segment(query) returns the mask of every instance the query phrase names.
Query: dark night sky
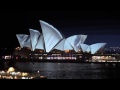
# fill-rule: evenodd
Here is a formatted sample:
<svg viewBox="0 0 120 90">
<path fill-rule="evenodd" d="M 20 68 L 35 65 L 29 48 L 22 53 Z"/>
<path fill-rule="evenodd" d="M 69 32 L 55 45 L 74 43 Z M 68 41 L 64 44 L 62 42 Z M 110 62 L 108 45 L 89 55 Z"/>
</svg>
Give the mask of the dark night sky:
<svg viewBox="0 0 120 90">
<path fill-rule="evenodd" d="M 16 34 L 29 34 L 29 28 L 40 30 L 41 33 L 41 28 L 39 22 L 39 20 L 42 20 L 47 22 L 52 25 L 60 31 L 67 37 L 77 34 L 87 34 L 88 36 L 88 37 L 85 43 L 88 44 L 92 44 L 101 42 L 105 42 L 108 43 L 107 46 L 120 46 L 120 11 L 73 11 L 70 12 L 66 11 L 1 11 L 0 18 L 0 28 L 1 34 L 0 39 L 1 41 L 0 46 L 3 47 L 14 47 L 19 46 L 19 44 L 16 37 Z"/>
</svg>

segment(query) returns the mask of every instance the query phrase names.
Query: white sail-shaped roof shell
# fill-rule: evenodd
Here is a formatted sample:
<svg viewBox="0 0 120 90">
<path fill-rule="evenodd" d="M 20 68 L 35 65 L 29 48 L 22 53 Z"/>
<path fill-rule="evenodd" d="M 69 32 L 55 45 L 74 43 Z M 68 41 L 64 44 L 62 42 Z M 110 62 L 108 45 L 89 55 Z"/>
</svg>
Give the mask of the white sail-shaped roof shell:
<svg viewBox="0 0 120 90">
<path fill-rule="evenodd" d="M 46 52 L 50 52 L 55 46 L 58 42 L 59 43 L 62 38 L 63 40 L 63 37 L 58 30 L 51 25 L 49 25 L 49 24 L 45 22 L 40 20 L 40 22 L 43 34 L 44 38 L 44 40 L 45 44 Z"/>
<path fill-rule="evenodd" d="M 44 39 L 42 33 L 39 38 L 38 42 L 36 46 L 36 49 L 40 49 L 45 50 L 44 45 Z"/>
<path fill-rule="evenodd" d="M 79 41 L 83 44 L 85 41 L 87 37 L 87 35 L 80 35 L 80 40 L 82 41 Z"/>
<path fill-rule="evenodd" d="M 25 35 L 25 39 L 23 47 L 25 47 L 32 48 L 30 36 L 29 35 Z"/>
<path fill-rule="evenodd" d="M 72 46 L 77 53 L 80 48 L 81 38 L 80 39 L 81 35 L 75 35 L 73 36 L 72 36 L 68 38 L 67 39 Z"/>
<path fill-rule="evenodd" d="M 91 45 L 90 46 L 91 50 L 91 54 L 94 54 L 104 46 L 107 44 L 105 43 L 99 43 Z"/>
<path fill-rule="evenodd" d="M 72 46 L 66 38 L 64 46 L 64 50 L 74 50 Z"/>
<path fill-rule="evenodd" d="M 28 35 L 22 34 L 18 34 L 16 35 L 18 40 L 21 47 L 22 49 L 24 46 L 25 40 L 27 39 Z"/>
<path fill-rule="evenodd" d="M 86 51 L 87 52 L 91 52 L 91 47 L 89 45 Z"/>
<path fill-rule="evenodd" d="M 83 52 L 86 52 L 88 48 L 88 53 L 90 50 L 89 45 L 85 44 L 80 44 L 80 46 Z"/>
<path fill-rule="evenodd" d="M 63 51 L 68 50 L 73 50 L 73 48 L 70 43 L 69 43 L 67 39 L 64 39 L 58 43 L 55 47 L 54 49 L 55 49 Z"/>
<path fill-rule="evenodd" d="M 29 28 L 30 33 L 30 37 L 32 46 L 32 51 L 34 51 L 36 47 L 38 40 L 40 36 L 40 32 L 36 30 L 30 29 Z"/>
<path fill-rule="evenodd" d="M 58 43 L 55 47 L 54 49 L 55 49 L 59 50 L 64 51 L 64 49 L 65 39 L 64 39 Z"/>
</svg>

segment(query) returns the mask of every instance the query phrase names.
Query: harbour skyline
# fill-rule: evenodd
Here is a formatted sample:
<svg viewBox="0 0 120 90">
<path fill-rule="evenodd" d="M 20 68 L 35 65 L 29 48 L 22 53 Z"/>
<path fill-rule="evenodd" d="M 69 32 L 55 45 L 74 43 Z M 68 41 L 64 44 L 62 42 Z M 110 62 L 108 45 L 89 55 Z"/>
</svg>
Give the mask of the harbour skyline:
<svg viewBox="0 0 120 90">
<path fill-rule="evenodd" d="M 1 33 L 0 38 L 0 43 L 1 41 L 0 48 L 0 79 L 119 79 L 120 71 L 120 32 L 120 11 L 1 11 L 0 18 L 1 25 L 0 26 Z"/>
</svg>

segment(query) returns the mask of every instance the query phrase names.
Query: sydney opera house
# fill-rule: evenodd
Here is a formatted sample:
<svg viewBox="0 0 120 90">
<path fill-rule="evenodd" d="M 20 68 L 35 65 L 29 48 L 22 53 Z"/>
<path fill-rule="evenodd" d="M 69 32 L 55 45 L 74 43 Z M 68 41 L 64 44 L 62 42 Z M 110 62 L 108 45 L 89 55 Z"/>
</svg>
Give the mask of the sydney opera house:
<svg viewBox="0 0 120 90">
<path fill-rule="evenodd" d="M 71 36 L 67 38 L 62 35 L 56 28 L 49 24 L 41 20 L 40 19 L 41 30 L 42 28 L 42 33 L 37 30 L 31 29 L 29 29 L 30 35 L 22 34 L 18 34 L 16 35 L 20 45 L 20 47 L 16 48 L 17 52 L 16 53 L 25 58 L 29 58 L 46 59 L 76 59 L 81 58 L 83 54 L 90 54 L 92 55 L 97 53 L 101 53 L 102 51 L 102 50 L 106 44 L 107 43 L 98 43 L 90 45 L 85 44 L 85 40 L 87 39 L 87 35 L 81 35 L 83 34 L 75 35 Z"/>
</svg>

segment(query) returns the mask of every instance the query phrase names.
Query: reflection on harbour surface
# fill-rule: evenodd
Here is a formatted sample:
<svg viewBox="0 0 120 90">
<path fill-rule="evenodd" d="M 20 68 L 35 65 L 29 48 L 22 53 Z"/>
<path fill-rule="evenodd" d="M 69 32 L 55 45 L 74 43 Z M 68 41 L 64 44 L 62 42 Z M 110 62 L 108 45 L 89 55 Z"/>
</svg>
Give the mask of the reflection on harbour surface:
<svg viewBox="0 0 120 90">
<path fill-rule="evenodd" d="M 31 72 L 40 71 L 41 74 L 47 76 L 48 79 L 119 79 L 120 77 L 120 63 L 61 63 L 45 62 L 26 62 L 28 63 L 22 62 L 16 62 L 15 66 L 18 70 L 23 71 Z"/>
<path fill-rule="evenodd" d="M 69 61 L 65 62 L 57 61 L 56 62 L 50 61 L 46 62 L 48 61 L 42 62 L 43 61 L 39 62 L 32 62 L 34 61 L 26 62 L 27 61 L 22 62 L 18 62 L 12 61 L 14 62 L 10 61 L 12 62 L 0 62 L 0 67 L 1 71 L 4 70 L 8 70 L 9 67 L 13 67 L 18 71 L 22 72 L 35 73 L 35 72 L 38 73 L 38 70 L 40 74 L 46 76 L 48 80 L 49 79 L 119 79 L 120 77 L 120 63 L 118 62 L 94 62 L 96 63 L 92 62 L 83 62 L 85 63 L 79 62 L 75 62 Z"/>
</svg>

